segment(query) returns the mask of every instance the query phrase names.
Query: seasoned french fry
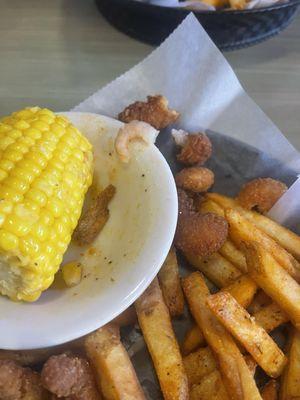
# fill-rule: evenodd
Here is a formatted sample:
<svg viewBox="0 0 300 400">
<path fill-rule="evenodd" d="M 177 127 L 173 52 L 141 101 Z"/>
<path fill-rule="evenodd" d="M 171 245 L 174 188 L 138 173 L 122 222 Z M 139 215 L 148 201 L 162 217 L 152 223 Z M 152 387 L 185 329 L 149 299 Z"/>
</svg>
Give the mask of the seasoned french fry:
<svg viewBox="0 0 300 400">
<path fill-rule="evenodd" d="M 185 335 L 181 348 L 182 348 L 182 352 L 185 356 L 189 354 L 198 348 L 204 345 L 205 344 L 205 340 L 203 335 L 199 327 L 195 324 L 189 329 Z"/>
<path fill-rule="evenodd" d="M 272 379 L 263 387 L 262 392 L 262 396 L 263 400 L 277 400 L 278 398 L 278 384 L 276 380 Z"/>
<path fill-rule="evenodd" d="M 137 319 L 137 318 L 134 306 L 131 306 L 128 308 L 112 321 L 120 327 L 122 327 L 132 325 L 136 323 Z"/>
<path fill-rule="evenodd" d="M 233 208 L 237 210 L 241 213 L 250 221 L 269 236 L 271 237 L 278 243 L 294 256 L 294 257 L 300 261 L 300 237 L 293 232 L 282 226 L 273 220 L 254 211 L 250 211 L 243 208 L 238 204 L 235 200 L 225 196 L 220 195 L 216 193 L 208 193 L 207 197 L 218 204 L 222 208 Z"/>
<path fill-rule="evenodd" d="M 300 329 L 300 286 L 275 259 L 271 254 L 270 255 L 260 243 L 252 242 L 245 245 L 246 256 L 249 274 L 256 282 L 279 306 L 289 317 L 297 329 Z"/>
<path fill-rule="evenodd" d="M 210 294 L 203 278 L 199 272 L 196 272 L 183 279 L 183 289 L 190 307 L 191 312 L 194 318 L 201 329 L 206 340 L 213 352 L 219 364 L 221 374 L 227 391 L 231 399 L 236 400 L 250 400 L 262 399 L 257 388 L 253 377 L 242 355 L 232 337 L 214 316 L 208 307 L 207 300 Z"/>
<path fill-rule="evenodd" d="M 270 332 L 279 326 L 287 322 L 288 322 L 289 319 L 286 313 L 284 313 L 276 303 L 272 303 L 268 305 L 260 309 L 260 310 L 253 314 L 253 316 L 257 324 L 264 328 L 267 332 Z"/>
<path fill-rule="evenodd" d="M 97 377 L 97 381 L 106 400 L 137 399 L 145 400 L 144 395 L 129 357 L 123 345 L 120 340 L 119 328 L 114 324 L 109 324 L 99 329 L 87 337 L 85 341 L 85 349 L 88 357 L 95 370 Z"/>
<path fill-rule="evenodd" d="M 219 292 L 208 297 L 207 302 L 208 306 L 221 323 L 225 326 L 234 337 L 241 343 L 257 362 L 264 371 L 270 376 L 275 378 L 279 376 L 282 372 L 287 360 L 283 353 L 274 341 L 261 326 L 257 324 L 247 311 L 242 307 L 237 302 L 229 293 L 223 292 Z"/>
<path fill-rule="evenodd" d="M 252 301 L 255 294 L 257 290 L 257 284 L 247 275 L 243 275 L 235 280 L 231 285 L 225 287 L 220 291 L 223 292 L 227 292 L 231 294 L 241 306 L 247 308 Z"/>
<path fill-rule="evenodd" d="M 192 386 L 190 393 L 190 400 L 204 400 L 208 399 L 213 400 L 229 400 L 229 398 L 219 371 L 215 370 L 207 375 L 203 377 L 200 383 Z"/>
<path fill-rule="evenodd" d="M 178 345 L 172 327 L 169 313 L 167 307 L 164 302 L 162 293 L 156 278 L 149 287 L 135 303 L 136 310 L 140 326 L 146 343 L 153 361 L 165 400 L 181 400 L 188 399 L 188 383 Z"/>
<path fill-rule="evenodd" d="M 177 261 L 176 252 L 174 248 L 172 248 L 169 253 L 158 275 L 160 285 L 163 295 L 166 304 L 169 310 L 171 316 L 175 317 L 183 314 L 184 308 L 184 299 L 180 281 L 179 270 Z"/>
<path fill-rule="evenodd" d="M 204 376 L 215 370 L 217 366 L 215 359 L 209 347 L 199 348 L 197 351 L 191 353 L 187 356 L 183 358 L 184 365 L 190 387 L 195 384 L 198 384 Z"/>
<path fill-rule="evenodd" d="M 205 259 L 191 254 L 185 254 L 186 258 L 190 262 L 192 266 L 199 270 L 211 281 L 219 288 L 230 285 L 232 283 L 239 277 L 241 276 L 241 272 L 231 263 L 218 253 L 214 253 L 213 255 Z"/>
<path fill-rule="evenodd" d="M 280 400 L 300 400 L 300 332 L 293 328 L 290 339 L 289 348 L 289 352 L 288 357 L 289 361 L 282 378 L 280 396 Z"/>
<path fill-rule="evenodd" d="M 229 240 L 227 240 L 224 244 L 219 251 L 222 256 L 224 257 L 239 269 L 242 273 L 247 273 L 247 266 L 245 257 L 243 253 Z"/>
<path fill-rule="evenodd" d="M 276 260 L 295 280 L 300 281 L 300 266 L 297 260 L 277 243 L 254 225 L 250 221 L 237 211 L 233 209 L 227 209 L 225 212 L 227 220 L 229 224 L 229 235 L 231 239 L 237 246 L 241 246 L 245 241 L 255 241 L 263 245 L 266 250 L 271 253 Z"/>
<path fill-rule="evenodd" d="M 257 365 L 256 361 L 254 360 L 252 356 L 248 354 L 244 356 L 244 359 L 252 375 L 253 376 L 254 376 L 256 371 Z"/>
<path fill-rule="evenodd" d="M 226 291 L 230 293 L 242 306 L 246 308 L 250 304 L 257 289 L 256 283 L 247 275 L 244 275 L 240 277 L 230 285 L 222 289 L 222 291 Z M 193 325 L 187 332 L 184 339 L 182 346 L 182 352 L 186 355 L 190 353 L 200 347 L 206 342 L 201 331 L 197 325 Z"/>
<path fill-rule="evenodd" d="M 216 202 L 210 199 L 209 196 L 209 195 L 213 193 L 207 193 L 205 199 L 202 201 L 198 203 L 198 211 L 202 213 L 206 213 L 211 212 L 223 217 L 225 217 L 224 211 L 224 207 Z"/>
<path fill-rule="evenodd" d="M 252 302 L 249 306 L 248 308 L 248 312 L 251 314 L 253 314 L 259 311 L 259 310 L 272 303 L 272 300 L 263 290 L 259 289 L 256 294 Z"/>
<path fill-rule="evenodd" d="M 219 251 L 221 255 L 233 264 L 241 271 L 246 274 L 247 268 L 245 257 L 243 253 L 229 240 L 226 241 Z M 225 217 L 224 210 L 223 208 L 213 201 L 208 199 L 203 200 L 205 201 L 200 202 L 199 207 L 199 211 L 203 213 L 211 212 L 223 217 Z"/>
</svg>

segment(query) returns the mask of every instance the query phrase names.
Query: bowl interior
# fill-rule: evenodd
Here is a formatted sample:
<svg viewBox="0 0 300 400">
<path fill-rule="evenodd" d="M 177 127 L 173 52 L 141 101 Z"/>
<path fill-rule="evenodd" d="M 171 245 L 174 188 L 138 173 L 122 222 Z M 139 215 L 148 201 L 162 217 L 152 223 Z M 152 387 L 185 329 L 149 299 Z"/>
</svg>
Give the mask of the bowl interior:
<svg viewBox="0 0 300 400">
<path fill-rule="evenodd" d="M 176 190 L 172 174 L 166 161 L 154 144 L 147 147 L 135 143 L 131 147 L 133 157 L 128 166 L 120 162 L 114 151 L 114 139 L 121 125 L 118 121 L 93 114 L 79 113 L 64 113 L 88 138 L 93 143 L 95 162 L 94 185 L 103 188 L 110 183 L 116 186 L 116 194 L 109 206 L 110 217 L 102 232 L 91 246 L 81 247 L 71 244 L 65 256 L 64 262 L 71 260 L 80 261 L 84 267 L 83 278 L 79 285 L 69 289 L 61 288 L 59 276 L 54 285 L 44 293 L 36 303 L 15 303 L 3 297 L 0 298 L 0 348 L 5 349 L 24 349 L 48 347 L 63 343 L 84 335 L 108 322 L 129 306 L 145 289 L 157 273 L 171 245 L 177 221 L 177 199 Z"/>
</svg>

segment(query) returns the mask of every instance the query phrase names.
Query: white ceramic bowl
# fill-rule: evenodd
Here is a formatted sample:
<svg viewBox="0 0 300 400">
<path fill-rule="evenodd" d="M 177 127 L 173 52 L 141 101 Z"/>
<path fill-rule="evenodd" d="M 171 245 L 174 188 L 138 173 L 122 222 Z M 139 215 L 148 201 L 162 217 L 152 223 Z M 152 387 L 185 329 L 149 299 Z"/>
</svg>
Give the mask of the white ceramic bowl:
<svg viewBox="0 0 300 400">
<path fill-rule="evenodd" d="M 116 194 L 110 205 L 110 219 L 90 249 L 79 249 L 71 245 L 65 257 L 65 261 L 75 259 L 81 261 L 84 266 L 84 278 L 78 286 L 70 289 L 49 288 L 36 303 L 16 303 L 0 296 L 0 349 L 29 349 L 53 346 L 75 339 L 92 331 L 113 319 L 135 301 L 138 296 L 145 290 L 157 273 L 165 258 L 172 242 L 177 220 L 177 199 L 176 190 L 172 174 L 166 161 L 154 144 L 147 147 L 137 144 L 131 145 L 132 159 L 128 166 L 120 162 L 114 152 L 114 139 L 122 123 L 96 114 L 77 113 L 64 113 L 68 118 L 85 134 L 94 146 L 96 177 L 104 188 L 109 182 L 116 186 Z"/>
</svg>

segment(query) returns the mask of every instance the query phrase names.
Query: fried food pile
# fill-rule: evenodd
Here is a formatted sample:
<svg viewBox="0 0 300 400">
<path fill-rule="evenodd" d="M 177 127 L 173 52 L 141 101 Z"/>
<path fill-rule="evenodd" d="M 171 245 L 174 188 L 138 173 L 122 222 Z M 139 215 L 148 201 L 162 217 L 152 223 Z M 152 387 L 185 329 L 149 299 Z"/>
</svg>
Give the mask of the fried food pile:
<svg viewBox="0 0 300 400">
<path fill-rule="evenodd" d="M 185 165 L 175 178 L 178 188 L 179 211 L 178 224 L 173 246 L 158 275 L 133 306 L 112 322 L 73 344 L 67 344 L 58 349 L 28 352 L 16 352 L 0 351 L 0 400 L 42 400 L 46 399 L 93 400 L 103 398 L 107 400 L 141 400 L 146 398 L 129 356 L 122 342 L 120 328 L 138 324 L 152 360 L 164 400 L 277 400 L 300 400 L 300 237 L 264 215 L 287 189 L 284 184 L 269 178 L 260 178 L 247 183 L 234 198 L 208 191 L 214 182 L 214 173 L 203 166 L 213 150 L 208 137 L 204 134 L 175 131 L 173 135 L 178 147 L 178 161 Z M 186 334 L 183 340 L 178 340 L 172 325 L 176 318 L 183 318 L 186 308 L 192 317 L 192 326 L 186 326 Z M 192 270 L 182 276 L 178 260 L 185 260 Z M 285 344 L 276 342 L 274 332 L 284 329 L 283 337 L 288 339 Z M 197 148 L 192 149 L 190 135 Z M 35 370 L 28 369 L 28 365 L 34 366 Z M 257 373 L 264 378 L 256 379 Z"/>
</svg>

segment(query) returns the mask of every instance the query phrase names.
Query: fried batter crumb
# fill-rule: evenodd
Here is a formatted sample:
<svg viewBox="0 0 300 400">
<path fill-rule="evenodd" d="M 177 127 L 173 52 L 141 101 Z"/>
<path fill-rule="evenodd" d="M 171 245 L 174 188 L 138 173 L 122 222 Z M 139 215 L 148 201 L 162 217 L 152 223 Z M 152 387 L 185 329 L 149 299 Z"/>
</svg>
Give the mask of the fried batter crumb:
<svg viewBox="0 0 300 400">
<path fill-rule="evenodd" d="M 203 257 L 206 257 L 219 250 L 226 240 L 228 233 L 228 225 L 226 220 L 222 217 L 212 213 L 201 214 L 197 213 L 190 214 L 184 214 L 179 216 L 177 228 L 175 236 L 175 245 L 177 248 L 185 253 L 189 253 Z"/>
<path fill-rule="evenodd" d="M 207 135 L 203 133 L 193 134 L 185 134 L 185 131 L 182 135 L 182 141 L 177 138 L 176 142 L 182 146 L 180 153 L 177 156 L 177 160 L 182 163 L 186 165 L 203 165 L 210 157 L 212 153 L 212 144 L 210 140 Z M 176 133 L 173 129 L 172 135 L 176 138 Z"/>
<path fill-rule="evenodd" d="M 89 364 L 87 360 L 63 353 L 65 354 L 50 357 L 43 367 L 41 375 L 43 386 L 59 398 L 64 397 L 68 398 L 70 400 L 100 400 L 100 396 L 97 390 L 93 374 Z"/>
<path fill-rule="evenodd" d="M 261 213 L 267 213 L 279 199 L 287 190 L 287 186 L 283 183 L 277 180 L 270 178 L 259 178 L 250 181 L 243 186 L 240 192 L 237 197 L 238 202 L 245 208 L 250 209 L 255 209 Z"/>
<path fill-rule="evenodd" d="M 175 181 L 177 186 L 183 189 L 196 193 L 207 192 L 214 183 L 214 173 L 210 170 L 206 168 L 202 167 L 192 167 L 188 168 L 185 168 L 178 173 L 175 177 Z"/>
<path fill-rule="evenodd" d="M 98 195 L 80 219 L 78 224 L 74 232 L 73 236 L 74 240 L 78 242 L 79 245 L 86 245 L 92 243 L 97 236 L 101 231 L 105 225 L 108 220 L 109 216 L 109 211 L 108 206 L 115 194 L 116 190 L 113 185 L 109 185 Z"/>
<path fill-rule="evenodd" d="M 153 96 L 147 96 L 147 102 L 138 101 L 131 104 L 127 107 L 118 115 L 118 119 L 123 122 L 127 123 L 135 120 L 147 122 L 155 128 L 159 130 L 164 128 L 173 123 L 178 119 L 179 115 L 177 111 L 168 108 L 168 100 L 164 96 L 160 95 Z"/>
</svg>

